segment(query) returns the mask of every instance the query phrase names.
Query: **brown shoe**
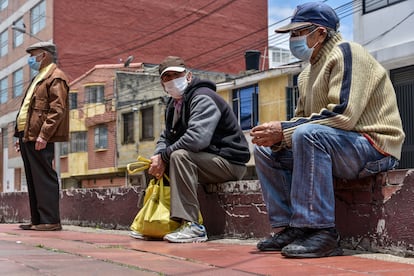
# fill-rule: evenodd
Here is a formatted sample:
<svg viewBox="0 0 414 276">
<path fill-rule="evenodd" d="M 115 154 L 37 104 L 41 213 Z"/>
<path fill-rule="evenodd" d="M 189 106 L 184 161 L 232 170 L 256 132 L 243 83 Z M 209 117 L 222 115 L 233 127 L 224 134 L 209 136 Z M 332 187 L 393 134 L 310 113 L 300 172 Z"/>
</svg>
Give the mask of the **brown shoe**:
<svg viewBox="0 0 414 276">
<path fill-rule="evenodd" d="M 62 227 L 60 223 L 55 223 L 57 224 L 42 224 L 34 225 L 32 226 L 33 230 L 40 231 L 57 231 L 62 230 Z"/>
<path fill-rule="evenodd" d="M 35 225 L 31 224 L 22 224 L 18 226 L 20 227 L 19 228 L 23 230 L 36 230 L 34 229 Z"/>
</svg>

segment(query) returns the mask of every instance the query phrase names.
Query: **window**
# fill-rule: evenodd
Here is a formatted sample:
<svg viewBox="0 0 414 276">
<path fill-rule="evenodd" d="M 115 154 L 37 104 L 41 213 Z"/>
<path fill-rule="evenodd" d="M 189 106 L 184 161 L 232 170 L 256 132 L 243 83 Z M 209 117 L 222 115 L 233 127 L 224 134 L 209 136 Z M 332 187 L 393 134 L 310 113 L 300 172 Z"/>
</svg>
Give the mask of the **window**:
<svg viewBox="0 0 414 276">
<path fill-rule="evenodd" d="M 142 140 L 147 139 L 153 139 L 154 137 L 153 129 L 154 125 L 153 118 L 153 107 L 151 107 L 147 108 L 141 109 L 141 116 L 142 120 L 141 127 L 141 138 Z"/>
<path fill-rule="evenodd" d="M 6 103 L 8 99 L 8 80 L 6 76 L 5 78 L 1 79 L 0 82 L 0 104 Z"/>
<path fill-rule="evenodd" d="M 71 132 L 70 135 L 70 151 L 71 153 L 78 152 L 86 152 L 87 150 L 87 132 Z"/>
<path fill-rule="evenodd" d="M 276 47 L 272 47 L 271 50 L 271 61 L 273 66 L 278 66 L 282 64 L 286 64 L 295 61 L 296 59 L 291 53 L 289 49 L 287 49 Z"/>
<path fill-rule="evenodd" d="M 30 68 L 30 79 L 33 79 L 39 72 L 35 70 Z"/>
<path fill-rule="evenodd" d="M 0 34 L 0 57 L 7 55 L 8 51 L 8 31 L 6 30 Z"/>
<path fill-rule="evenodd" d="M 19 46 L 23 43 L 24 38 L 24 34 L 23 33 L 16 30 L 14 30 L 13 33 L 13 47 L 15 48 Z M 23 18 L 18 19 L 20 20 L 15 21 L 13 25 L 18 26 L 24 26 L 24 23 Z"/>
<path fill-rule="evenodd" d="M 78 94 L 76 93 L 70 92 L 69 95 L 69 106 L 70 110 L 77 109 L 77 98 Z"/>
<path fill-rule="evenodd" d="M 19 69 L 13 73 L 13 98 L 14 98 L 21 96 L 23 93 L 23 69 Z"/>
<path fill-rule="evenodd" d="M 86 102 L 89 103 L 103 103 L 104 101 L 104 85 L 93 85 L 89 86 L 86 86 L 85 89 Z"/>
<path fill-rule="evenodd" d="M 67 142 L 60 142 L 60 156 L 64 156 L 68 155 L 69 151 L 68 146 L 69 148 L 69 143 Z"/>
<path fill-rule="evenodd" d="M 98 125 L 95 129 L 95 135 L 94 139 L 95 143 L 95 149 L 106 149 L 108 146 L 108 133 L 107 126 L 103 125 L 99 126 Z"/>
<path fill-rule="evenodd" d="M 288 120 L 294 117 L 296 108 L 297 107 L 297 103 L 299 96 L 299 90 L 297 85 L 297 81 L 298 75 L 294 75 L 293 78 L 293 86 L 286 87 L 287 111 L 287 120 Z"/>
<path fill-rule="evenodd" d="M 8 4 L 8 0 L 0 0 L 0 11 L 1 11 L 7 8 Z"/>
<path fill-rule="evenodd" d="M 40 31 L 45 28 L 46 24 L 46 5 L 45 1 L 42 1 L 31 10 L 31 34 L 36 34 Z"/>
<path fill-rule="evenodd" d="M 297 86 L 295 87 L 286 87 L 287 101 L 287 120 L 289 120 L 294 117 L 298 99 L 299 93 L 298 87 Z"/>
<path fill-rule="evenodd" d="M 235 114 L 239 121 L 240 126 L 244 130 L 250 129 L 258 124 L 258 95 L 259 89 L 257 84 L 250 86 L 234 90 L 233 93 L 233 110 Z"/>
<path fill-rule="evenodd" d="M 123 139 L 122 143 L 125 144 L 135 143 L 134 142 L 134 114 L 135 113 L 132 112 L 128 113 L 122 114 L 123 122 Z"/>
<path fill-rule="evenodd" d="M 364 13 L 368 13 L 385 7 L 392 5 L 399 2 L 406 1 L 404 0 L 364 0 L 363 3 L 363 9 Z"/>
</svg>

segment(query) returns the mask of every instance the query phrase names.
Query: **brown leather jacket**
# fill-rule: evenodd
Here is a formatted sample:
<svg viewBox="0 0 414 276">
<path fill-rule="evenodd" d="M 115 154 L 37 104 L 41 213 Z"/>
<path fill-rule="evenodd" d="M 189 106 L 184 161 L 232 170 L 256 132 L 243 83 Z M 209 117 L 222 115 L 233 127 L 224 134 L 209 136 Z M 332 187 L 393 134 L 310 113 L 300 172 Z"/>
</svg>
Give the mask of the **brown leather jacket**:
<svg viewBox="0 0 414 276">
<path fill-rule="evenodd" d="M 35 141 L 39 136 L 48 142 L 61 142 L 69 140 L 69 99 L 68 94 L 69 90 L 68 79 L 64 72 L 57 67 L 56 64 L 54 64 L 47 74 L 41 81 L 37 83 L 30 102 L 24 134 L 23 141 Z M 17 124 L 16 124 L 14 137 L 18 137 Z M 26 96 L 28 89 L 27 87 L 25 94 Z M 24 97 L 22 102 L 24 102 Z"/>
</svg>

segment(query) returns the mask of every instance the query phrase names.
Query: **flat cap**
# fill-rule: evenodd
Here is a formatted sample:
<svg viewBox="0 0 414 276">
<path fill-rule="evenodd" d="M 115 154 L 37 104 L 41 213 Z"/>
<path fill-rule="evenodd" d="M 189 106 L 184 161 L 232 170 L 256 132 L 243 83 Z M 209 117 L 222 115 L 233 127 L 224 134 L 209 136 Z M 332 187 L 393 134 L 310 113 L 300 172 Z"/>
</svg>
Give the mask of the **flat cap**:
<svg viewBox="0 0 414 276">
<path fill-rule="evenodd" d="M 169 56 L 165 58 L 159 66 L 159 73 L 161 77 L 165 72 L 169 71 L 182 72 L 183 72 L 187 69 L 186 68 L 184 61 L 180 57 L 174 56 Z"/>
<path fill-rule="evenodd" d="M 34 44 L 33 44 L 26 49 L 26 52 L 29 53 L 33 50 L 40 49 L 42 49 L 49 52 L 54 55 L 56 54 L 56 45 L 50 42 L 45 42 L 41 41 L 43 42 L 38 42 Z"/>
</svg>

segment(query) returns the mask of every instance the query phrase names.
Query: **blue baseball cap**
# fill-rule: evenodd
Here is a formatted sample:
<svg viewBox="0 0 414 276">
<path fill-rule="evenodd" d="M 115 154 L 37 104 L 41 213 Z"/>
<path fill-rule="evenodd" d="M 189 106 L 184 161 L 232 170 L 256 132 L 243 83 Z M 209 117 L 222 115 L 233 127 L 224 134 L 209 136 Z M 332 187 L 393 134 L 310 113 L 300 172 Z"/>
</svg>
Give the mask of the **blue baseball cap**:
<svg viewBox="0 0 414 276">
<path fill-rule="evenodd" d="M 339 27 L 339 19 L 335 11 L 331 7 L 327 5 L 322 2 L 310 2 L 297 6 L 291 19 L 291 23 L 275 30 L 275 32 L 280 33 L 286 33 L 292 30 L 303 28 L 312 25 L 317 25 L 326 27 L 332 29 L 336 31 Z"/>
</svg>

